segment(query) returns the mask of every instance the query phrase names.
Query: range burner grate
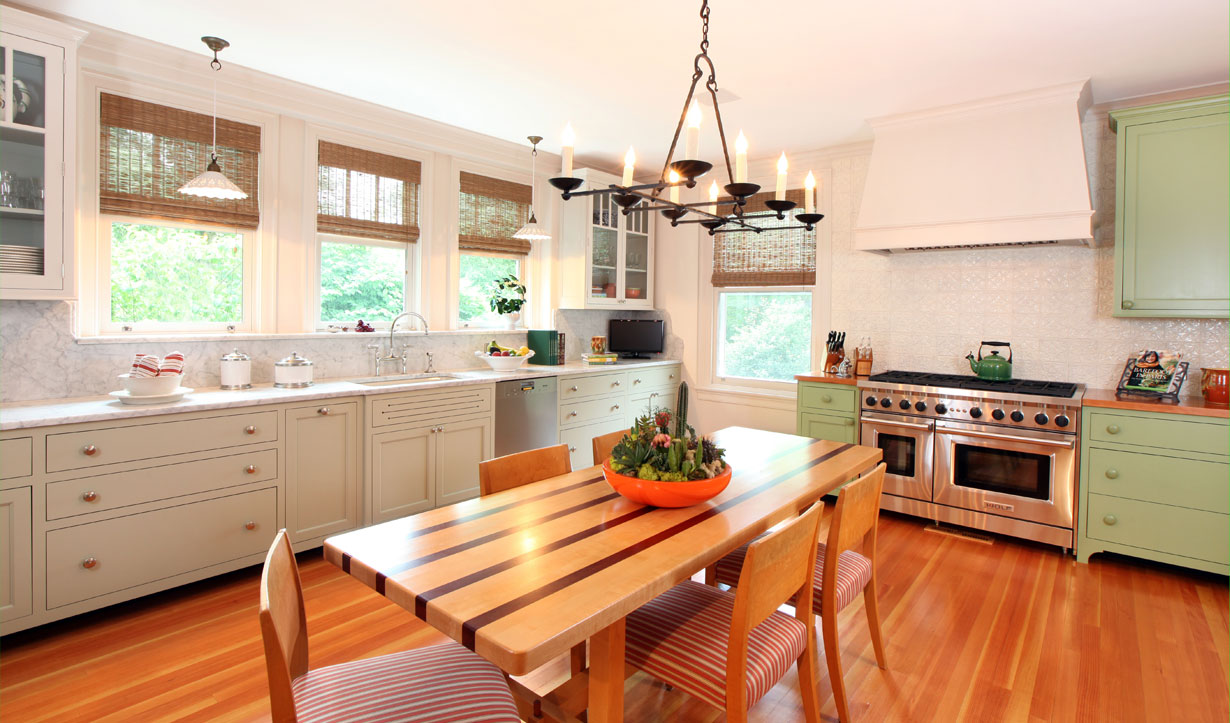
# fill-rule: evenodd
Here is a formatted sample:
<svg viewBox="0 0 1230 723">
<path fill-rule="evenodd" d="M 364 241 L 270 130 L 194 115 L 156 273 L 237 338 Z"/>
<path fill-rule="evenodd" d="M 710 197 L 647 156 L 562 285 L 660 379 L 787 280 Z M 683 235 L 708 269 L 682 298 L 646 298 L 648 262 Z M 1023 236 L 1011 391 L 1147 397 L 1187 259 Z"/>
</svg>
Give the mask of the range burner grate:
<svg viewBox="0 0 1230 723">
<path fill-rule="evenodd" d="M 1078 386 L 1074 383 L 1028 380 L 993 381 L 972 376 L 949 374 L 914 372 L 894 370 L 869 376 L 867 381 L 894 384 L 905 384 L 936 387 L 943 387 L 1014 394 L 1061 397 L 1070 398 L 1076 393 Z"/>
</svg>

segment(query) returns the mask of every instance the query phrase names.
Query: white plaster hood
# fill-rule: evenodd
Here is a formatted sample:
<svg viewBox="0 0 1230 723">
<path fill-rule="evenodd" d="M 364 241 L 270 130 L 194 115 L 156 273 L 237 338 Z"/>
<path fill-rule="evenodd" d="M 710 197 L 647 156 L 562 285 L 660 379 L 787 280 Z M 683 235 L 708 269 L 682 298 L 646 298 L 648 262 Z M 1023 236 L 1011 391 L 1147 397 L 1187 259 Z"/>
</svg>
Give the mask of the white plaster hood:
<svg viewBox="0 0 1230 723">
<path fill-rule="evenodd" d="M 1090 102 L 1088 80 L 957 105 L 870 120 L 876 137 L 854 237 L 855 249 L 886 252 L 974 246 L 1050 243 L 1092 244 L 1092 211 L 1080 122 Z"/>
</svg>

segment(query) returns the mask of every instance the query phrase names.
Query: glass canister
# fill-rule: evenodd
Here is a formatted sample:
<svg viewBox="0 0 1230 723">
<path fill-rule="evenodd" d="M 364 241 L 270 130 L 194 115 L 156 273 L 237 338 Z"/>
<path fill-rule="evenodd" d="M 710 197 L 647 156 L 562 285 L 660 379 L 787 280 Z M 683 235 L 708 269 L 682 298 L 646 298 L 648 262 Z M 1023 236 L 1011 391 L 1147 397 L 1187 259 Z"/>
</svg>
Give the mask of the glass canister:
<svg viewBox="0 0 1230 723">
<path fill-rule="evenodd" d="M 239 390 L 251 388 L 251 360 L 249 356 L 236 349 L 220 358 L 220 388 L 224 390 Z"/>
<path fill-rule="evenodd" d="M 275 363 L 275 379 L 274 386 L 280 388 L 301 388 L 311 386 L 313 382 L 313 375 L 312 362 L 295 352 L 289 356 Z"/>
</svg>

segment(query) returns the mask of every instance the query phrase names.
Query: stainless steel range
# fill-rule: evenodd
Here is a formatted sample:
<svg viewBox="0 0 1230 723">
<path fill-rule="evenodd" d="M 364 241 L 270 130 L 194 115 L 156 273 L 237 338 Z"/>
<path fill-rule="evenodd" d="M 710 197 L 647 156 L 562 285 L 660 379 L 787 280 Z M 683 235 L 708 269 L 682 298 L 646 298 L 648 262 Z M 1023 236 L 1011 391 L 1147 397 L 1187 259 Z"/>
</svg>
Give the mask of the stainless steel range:
<svg viewBox="0 0 1230 723">
<path fill-rule="evenodd" d="M 862 394 L 861 444 L 881 448 L 887 468 L 882 508 L 955 524 L 1026 538 L 1071 549 L 1074 545 L 1074 506 L 1079 417 L 1085 385 L 1024 380 L 990 381 L 968 376 L 891 371 L 857 382 Z"/>
</svg>

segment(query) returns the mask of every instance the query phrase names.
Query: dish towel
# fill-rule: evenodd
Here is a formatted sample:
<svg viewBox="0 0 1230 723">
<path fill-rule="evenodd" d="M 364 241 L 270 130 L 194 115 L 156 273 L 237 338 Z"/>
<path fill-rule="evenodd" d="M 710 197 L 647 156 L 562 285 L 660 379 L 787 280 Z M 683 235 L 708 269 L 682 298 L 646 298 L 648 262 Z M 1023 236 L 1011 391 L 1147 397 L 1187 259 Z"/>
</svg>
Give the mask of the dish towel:
<svg viewBox="0 0 1230 723">
<path fill-rule="evenodd" d="M 182 376 L 185 363 L 184 355 L 179 352 L 172 352 L 162 359 L 155 355 L 142 353 L 136 354 L 129 374 L 135 378 L 147 378 L 174 374 Z"/>
</svg>

